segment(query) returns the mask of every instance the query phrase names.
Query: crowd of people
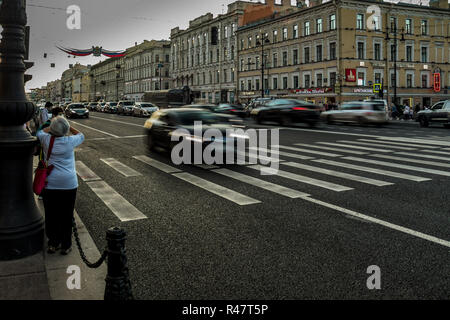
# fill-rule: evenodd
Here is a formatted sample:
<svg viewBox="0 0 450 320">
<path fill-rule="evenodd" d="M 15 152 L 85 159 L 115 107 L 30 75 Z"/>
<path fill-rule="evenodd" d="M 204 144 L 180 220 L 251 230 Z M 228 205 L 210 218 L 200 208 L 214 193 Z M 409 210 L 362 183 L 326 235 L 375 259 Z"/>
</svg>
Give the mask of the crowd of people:
<svg viewBox="0 0 450 320">
<path fill-rule="evenodd" d="M 397 105 L 393 104 L 391 108 L 391 114 L 390 112 L 391 119 L 398 120 L 414 120 L 416 115 L 419 111 L 423 110 L 420 104 L 416 104 L 413 108 L 408 105 Z M 425 106 L 425 110 L 429 107 Z"/>
</svg>

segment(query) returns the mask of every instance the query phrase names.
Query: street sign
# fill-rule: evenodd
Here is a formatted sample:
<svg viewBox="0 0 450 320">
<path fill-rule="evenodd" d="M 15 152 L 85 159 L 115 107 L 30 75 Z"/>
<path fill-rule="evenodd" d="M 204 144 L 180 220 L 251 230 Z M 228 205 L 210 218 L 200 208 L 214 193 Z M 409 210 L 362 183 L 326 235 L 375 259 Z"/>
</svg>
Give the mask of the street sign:
<svg viewBox="0 0 450 320">
<path fill-rule="evenodd" d="M 376 93 L 380 92 L 382 89 L 382 85 L 378 83 L 377 83 L 373 85 L 373 92 Z"/>
</svg>

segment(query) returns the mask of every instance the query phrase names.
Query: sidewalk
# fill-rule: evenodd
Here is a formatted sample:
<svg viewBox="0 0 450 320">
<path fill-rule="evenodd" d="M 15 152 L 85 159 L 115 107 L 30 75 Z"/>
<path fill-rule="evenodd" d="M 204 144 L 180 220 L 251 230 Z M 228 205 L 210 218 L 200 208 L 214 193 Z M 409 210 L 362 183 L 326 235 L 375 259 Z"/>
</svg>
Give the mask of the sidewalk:
<svg viewBox="0 0 450 320">
<path fill-rule="evenodd" d="M 45 240 L 43 251 L 33 256 L 22 259 L 11 261 L 0 261 L 0 300 L 103 300 L 104 296 L 105 282 L 107 271 L 106 262 L 96 269 L 91 269 L 86 266 L 82 260 L 79 253 L 74 238 L 73 240 L 72 251 L 66 256 L 62 255 L 58 252 L 54 254 L 47 254 L 47 246 Z M 93 241 L 84 225 L 76 212 L 74 214 L 82 247 L 88 260 L 93 263 L 100 258 L 101 254 Z M 78 266 L 80 269 L 81 289 L 68 289 L 67 282 L 69 278 L 74 272 L 67 273 L 68 266 Z M 36 204 L 44 216 L 44 210 L 42 200 L 38 200 L 36 196 Z"/>
</svg>

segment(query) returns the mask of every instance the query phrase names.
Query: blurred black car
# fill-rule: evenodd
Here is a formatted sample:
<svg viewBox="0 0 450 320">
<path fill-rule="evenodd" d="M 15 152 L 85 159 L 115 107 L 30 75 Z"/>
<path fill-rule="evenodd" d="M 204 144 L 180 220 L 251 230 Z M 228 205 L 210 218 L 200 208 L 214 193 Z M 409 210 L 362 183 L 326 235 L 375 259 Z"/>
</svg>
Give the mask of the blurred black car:
<svg viewBox="0 0 450 320">
<path fill-rule="evenodd" d="M 265 121 L 273 121 L 277 122 L 281 125 L 288 125 L 301 122 L 309 125 L 310 126 L 314 126 L 320 121 L 320 107 L 309 102 L 301 100 L 291 99 L 275 99 L 260 107 L 255 108 L 250 112 L 251 116 L 257 123 L 261 123 Z"/>
<path fill-rule="evenodd" d="M 243 122 L 242 119 L 238 118 L 236 115 L 231 112 L 230 107 L 226 106 L 222 108 L 219 106 L 215 104 L 190 104 L 192 105 L 186 105 L 181 107 L 183 108 L 198 109 L 203 109 L 211 112 L 217 114 L 218 118 L 218 121 L 226 123 L 230 123 L 239 124 Z"/>
<path fill-rule="evenodd" d="M 83 104 L 79 103 L 72 103 L 67 106 L 65 110 L 65 114 L 66 118 L 89 118 L 89 111 Z"/>
<path fill-rule="evenodd" d="M 202 144 L 202 152 L 205 147 L 212 143 L 217 143 L 223 152 L 224 157 L 228 151 L 235 153 L 237 143 L 236 139 L 249 139 L 246 136 L 238 137 L 231 135 L 227 136 L 227 129 L 235 129 L 229 124 L 223 123 L 217 115 L 204 109 L 194 108 L 176 108 L 172 109 L 164 109 L 156 111 L 145 123 L 144 127 L 146 132 L 148 150 L 152 150 L 156 147 L 161 147 L 169 151 L 183 139 L 188 140 L 191 144 L 191 150 L 194 151 L 194 144 Z M 218 129 L 222 134 L 222 139 L 214 139 L 204 138 L 204 132 L 209 129 Z M 202 123 L 202 136 L 197 136 L 198 133 L 194 131 L 194 122 L 199 121 Z M 234 139 L 233 150 L 227 150 L 226 141 L 230 139 Z M 182 134 L 180 131 L 176 132 L 177 129 L 184 129 L 189 134 Z M 178 136 L 176 141 L 172 141 L 172 136 Z"/>
</svg>

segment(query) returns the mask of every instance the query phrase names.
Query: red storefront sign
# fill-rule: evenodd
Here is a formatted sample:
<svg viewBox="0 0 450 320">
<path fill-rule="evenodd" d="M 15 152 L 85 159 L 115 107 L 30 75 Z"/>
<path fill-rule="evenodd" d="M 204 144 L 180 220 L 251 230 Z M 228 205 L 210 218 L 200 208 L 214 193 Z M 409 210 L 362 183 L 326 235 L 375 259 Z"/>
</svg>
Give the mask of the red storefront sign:
<svg viewBox="0 0 450 320">
<path fill-rule="evenodd" d="M 441 90 L 440 73 L 435 73 L 433 74 L 434 82 L 434 91 L 436 92 L 440 92 Z"/>
<path fill-rule="evenodd" d="M 356 82 L 357 79 L 356 74 L 356 69 L 345 69 L 346 79 L 347 82 Z"/>
</svg>

